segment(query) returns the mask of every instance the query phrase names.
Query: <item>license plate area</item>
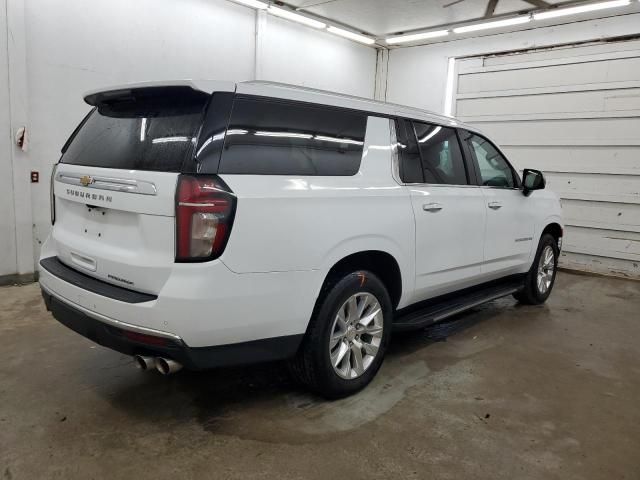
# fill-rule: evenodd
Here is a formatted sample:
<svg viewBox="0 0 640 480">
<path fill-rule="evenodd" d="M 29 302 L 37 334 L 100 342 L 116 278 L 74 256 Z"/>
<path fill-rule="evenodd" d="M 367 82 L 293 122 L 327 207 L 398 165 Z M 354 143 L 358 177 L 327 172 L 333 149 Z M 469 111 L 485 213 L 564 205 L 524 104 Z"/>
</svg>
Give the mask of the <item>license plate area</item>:
<svg viewBox="0 0 640 480">
<path fill-rule="evenodd" d="M 103 239 L 104 232 L 104 227 L 108 220 L 108 209 L 89 205 L 84 205 L 82 215 L 83 220 L 82 224 L 81 233 L 95 240 Z"/>
</svg>

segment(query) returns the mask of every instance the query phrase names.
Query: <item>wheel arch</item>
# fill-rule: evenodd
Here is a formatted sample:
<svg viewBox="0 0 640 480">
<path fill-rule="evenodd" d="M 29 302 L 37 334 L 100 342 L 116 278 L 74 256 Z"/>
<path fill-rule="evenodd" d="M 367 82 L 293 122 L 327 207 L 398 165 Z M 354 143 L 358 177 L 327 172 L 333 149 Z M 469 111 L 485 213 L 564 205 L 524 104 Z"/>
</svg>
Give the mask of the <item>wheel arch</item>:
<svg viewBox="0 0 640 480">
<path fill-rule="evenodd" d="M 321 289 L 319 293 L 318 298 L 322 297 L 322 293 L 328 289 L 334 281 L 355 270 L 367 270 L 372 272 L 382 281 L 390 295 L 394 309 L 399 305 L 403 290 L 403 279 L 400 265 L 396 258 L 388 252 L 381 250 L 364 250 L 349 254 L 335 262 L 328 270 L 323 280 Z"/>
<path fill-rule="evenodd" d="M 553 222 L 547 224 L 543 229 L 540 235 L 540 237 L 548 233 L 552 235 L 555 239 L 557 244 L 559 240 L 563 235 L 563 227 L 557 222 L 553 221 Z"/>
</svg>

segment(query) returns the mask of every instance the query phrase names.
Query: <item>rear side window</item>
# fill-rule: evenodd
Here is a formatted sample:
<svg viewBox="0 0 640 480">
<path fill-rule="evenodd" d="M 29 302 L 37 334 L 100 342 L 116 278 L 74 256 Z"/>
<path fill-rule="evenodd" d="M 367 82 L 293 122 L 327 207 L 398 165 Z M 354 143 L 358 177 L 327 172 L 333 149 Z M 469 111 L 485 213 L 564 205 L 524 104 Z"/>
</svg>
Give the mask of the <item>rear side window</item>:
<svg viewBox="0 0 640 480">
<path fill-rule="evenodd" d="M 417 141 L 423 164 L 425 183 L 438 184 L 464 185 L 468 184 L 464 161 L 455 129 L 418 122 L 413 122 L 415 130 Z"/>
<path fill-rule="evenodd" d="M 175 87 L 109 92 L 93 99 L 97 105 L 63 149 L 62 163 L 97 167 L 179 172 L 186 157 L 192 156 L 203 113 L 210 96 L 187 88 Z"/>
<path fill-rule="evenodd" d="M 328 107 L 261 99 L 239 97 L 234 102 L 230 121 L 227 131 L 218 173 L 227 174 L 297 175 L 313 176 L 349 176 L 357 173 L 361 163 L 367 119 L 367 114 Z"/>
</svg>

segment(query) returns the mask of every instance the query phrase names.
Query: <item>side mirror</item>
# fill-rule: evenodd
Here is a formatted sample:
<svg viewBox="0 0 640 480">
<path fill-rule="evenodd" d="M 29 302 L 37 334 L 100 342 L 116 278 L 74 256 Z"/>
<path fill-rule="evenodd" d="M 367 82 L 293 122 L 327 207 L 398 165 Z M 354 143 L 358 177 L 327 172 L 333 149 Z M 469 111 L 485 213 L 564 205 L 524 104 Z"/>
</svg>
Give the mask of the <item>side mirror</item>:
<svg viewBox="0 0 640 480">
<path fill-rule="evenodd" d="M 523 193 L 526 197 L 534 190 L 539 190 L 545 188 L 546 182 L 542 172 L 538 170 L 530 169 L 524 169 L 523 174 Z"/>
</svg>

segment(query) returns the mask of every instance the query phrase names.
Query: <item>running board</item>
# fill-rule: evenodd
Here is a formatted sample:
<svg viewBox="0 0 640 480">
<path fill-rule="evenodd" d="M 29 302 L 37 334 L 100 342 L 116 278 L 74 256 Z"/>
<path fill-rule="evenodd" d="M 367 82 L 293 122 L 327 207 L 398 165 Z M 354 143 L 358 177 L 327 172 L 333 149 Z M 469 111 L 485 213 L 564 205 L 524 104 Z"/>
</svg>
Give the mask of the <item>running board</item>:
<svg viewBox="0 0 640 480">
<path fill-rule="evenodd" d="M 522 281 L 512 283 L 490 286 L 467 292 L 461 292 L 454 296 L 448 295 L 422 303 L 423 307 L 412 307 L 396 312 L 393 325 L 394 331 L 405 331 L 421 329 L 452 316 L 490 301 L 504 297 L 520 291 L 523 287 Z"/>
</svg>

